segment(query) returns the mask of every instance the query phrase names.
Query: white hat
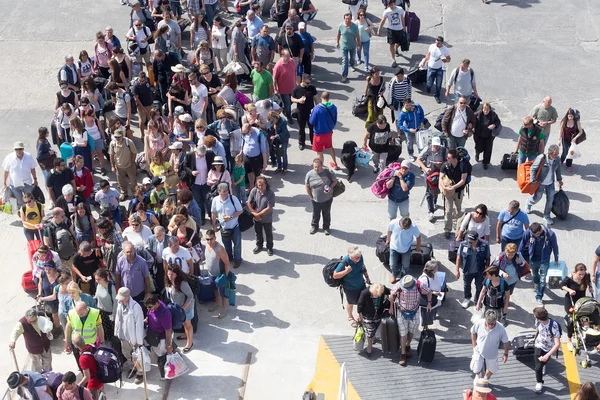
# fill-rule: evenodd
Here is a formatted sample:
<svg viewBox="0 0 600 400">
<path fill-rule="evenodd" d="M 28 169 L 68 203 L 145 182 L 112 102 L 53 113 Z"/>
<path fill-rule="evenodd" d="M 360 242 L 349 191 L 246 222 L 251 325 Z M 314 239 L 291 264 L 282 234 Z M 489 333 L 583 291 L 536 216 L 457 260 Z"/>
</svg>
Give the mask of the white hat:
<svg viewBox="0 0 600 400">
<path fill-rule="evenodd" d="M 441 138 L 436 136 L 432 138 L 432 145 L 435 146 L 441 146 Z"/>
<path fill-rule="evenodd" d="M 411 165 L 411 162 L 408 160 L 403 160 L 401 164 L 401 167 L 408 168 L 410 169 Z"/>
<path fill-rule="evenodd" d="M 175 142 L 169 146 L 169 149 L 174 150 L 181 150 L 183 147 L 183 143 L 181 142 Z"/>
<path fill-rule="evenodd" d="M 149 177 L 145 177 L 144 179 L 143 177 L 142 184 L 147 185 L 148 185 L 152 184 L 152 180 Z"/>
<path fill-rule="evenodd" d="M 187 122 L 192 122 L 193 120 L 192 116 L 190 114 L 184 113 L 186 114 L 179 115 L 178 118 L 180 121 Z"/>
<path fill-rule="evenodd" d="M 477 379 L 475 382 L 474 387 L 474 391 L 481 393 L 489 393 L 493 390 L 489 387 L 489 381 L 486 379 Z"/>
<path fill-rule="evenodd" d="M 298 25 L 298 29 L 305 29 L 306 27 L 306 23 L 304 22 L 300 22 Z"/>
<path fill-rule="evenodd" d="M 130 295 L 130 290 L 126 287 L 121 287 L 118 291 L 117 296 L 116 294 L 116 299 L 120 301 L 126 299 L 124 298 L 128 298 Z"/>
<path fill-rule="evenodd" d="M 222 156 L 215 156 L 212 165 L 224 165 L 223 159 Z"/>
<path fill-rule="evenodd" d="M 14 141 L 13 149 L 15 150 L 20 149 L 24 149 L 24 143 L 21 141 L 16 141 L 15 143 Z"/>
<path fill-rule="evenodd" d="M 185 67 L 181 64 L 177 64 L 176 66 L 172 66 L 171 69 L 174 72 L 185 72 Z"/>
</svg>

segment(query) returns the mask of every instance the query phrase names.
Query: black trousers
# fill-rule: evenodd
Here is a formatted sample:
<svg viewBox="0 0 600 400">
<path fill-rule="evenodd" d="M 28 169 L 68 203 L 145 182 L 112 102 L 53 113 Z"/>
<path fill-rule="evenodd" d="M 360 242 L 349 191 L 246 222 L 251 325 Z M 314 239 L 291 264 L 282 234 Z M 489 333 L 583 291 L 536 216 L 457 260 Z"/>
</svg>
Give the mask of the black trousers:
<svg viewBox="0 0 600 400">
<path fill-rule="evenodd" d="M 299 133 L 299 143 L 301 144 L 305 144 L 306 136 L 306 126 L 308 125 L 310 142 L 312 145 L 313 141 L 314 134 L 313 130 L 313 126 L 308 122 L 309 118 L 310 115 L 305 115 L 300 112 L 298 113 Z"/>
<path fill-rule="evenodd" d="M 479 137 L 475 138 L 475 143 L 476 153 L 483 153 L 483 163 L 488 164 L 490 163 L 494 139 L 493 135 L 488 137 L 484 138 Z"/>
<path fill-rule="evenodd" d="M 254 221 L 254 227 L 256 235 L 256 243 L 257 247 L 263 247 L 264 238 L 263 235 L 263 230 L 266 237 L 266 248 L 272 251 L 273 247 L 273 235 L 272 231 L 273 231 L 272 223 L 266 223 L 258 221 Z"/>
<path fill-rule="evenodd" d="M 543 356 L 547 354 L 547 352 L 541 349 L 536 347 L 534 351 L 534 368 L 536 375 L 536 382 L 539 383 L 544 383 L 543 378 L 543 368 L 547 363 L 548 362 L 543 362 L 539 360 L 539 357 Z"/>
<path fill-rule="evenodd" d="M 315 202 L 314 200 L 312 201 L 313 209 L 311 225 L 313 227 L 318 228 L 320 220 L 322 213 L 323 219 L 323 229 L 329 229 L 331 220 L 331 207 L 333 199 L 327 201 L 322 203 Z"/>
</svg>

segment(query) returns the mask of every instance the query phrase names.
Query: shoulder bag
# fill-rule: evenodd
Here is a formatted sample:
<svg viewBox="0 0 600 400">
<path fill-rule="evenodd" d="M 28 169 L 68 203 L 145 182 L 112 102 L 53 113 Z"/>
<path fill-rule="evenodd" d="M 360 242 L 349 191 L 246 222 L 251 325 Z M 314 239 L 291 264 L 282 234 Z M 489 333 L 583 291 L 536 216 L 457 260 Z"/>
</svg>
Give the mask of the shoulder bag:
<svg viewBox="0 0 600 400">
<path fill-rule="evenodd" d="M 336 183 L 337 182 L 335 186 L 332 187 L 333 191 L 332 193 L 333 197 L 337 197 L 345 192 L 346 188 L 344 184 L 341 180 L 336 179 Z M 334 180 L 331 171 L 327 169 L 328 174 L 331 182 L 335 181 Z"/>
</svg>

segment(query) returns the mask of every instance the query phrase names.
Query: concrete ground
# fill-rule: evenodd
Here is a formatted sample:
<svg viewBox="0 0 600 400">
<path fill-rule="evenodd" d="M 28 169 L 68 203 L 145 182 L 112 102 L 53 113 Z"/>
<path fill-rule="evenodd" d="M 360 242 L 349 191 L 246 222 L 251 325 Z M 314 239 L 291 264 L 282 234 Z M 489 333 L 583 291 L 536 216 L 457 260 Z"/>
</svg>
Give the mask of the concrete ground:
<svg viewBox="0 0 600 400">
<path fill-rule="evenodd" d="M 310 204 L 301 185 L 315 153 L 307 150 L 300 152 L 292 139 L 289 173 L 283 178 L 275 175 L 270 182 L 276 193 L 275 256 L 252 255 L 253 233 L 244 233 L 244 263 L 238 271 L 238 306 L 220 321 L 200 304 L 200 326 L 195 338 L 195 349 L 187 355 L 192 372 L 169 385 L 159 381 L 155 367 L 149 376 L 149 398 L 188 399 L 262 399 L 299 398 L 313 376 L 320 335 L 350 335 L 352 331 L 341 308 L 338 293 L 323 283 L 321 268 L 330 258 L 342 255 L 350 244 L 360 244 L 373 282 L 387 282 L 388 274 L 374 255 L 375 240 L 387 228 L 386 202 L 373 196 L 369 189 L 374 177 L 370 169 L 360 169 L 344 195 L 336 199 L 332 210 L 332 236 L 310 235 Z M 436 36 L 444 35 L 453 59 L 449 68 L 455 68 L 463 57 L 471 58 L 481 97 L 495 106 L 505 128 L 495 144 L 492 167 L 485 172 L 480 165 L 474 165 L 470 196 L 463 204 L 468 209 L 480 203 L 487 203 L 493 221 L 510 200 L 527 201 L 516 188 L 515 173 L 499 170 L 502 154 L 513 150 L 522 118 L 549 93 L 561 117 L 569 106 L 579 109 L 590 139 L 582 145 L 582 157 L 576 160 L 573 173 L 564 172 L 565 190 L 571 201 L 569 219 L 557 222 L 553 228 L 559 238 L 560 256 L 571 267 L 578 262 L 589 264 L 600 239 L 600 209 L 593 199 L 599 195 L 600 166 L 593 155 L 594 128 L 600 120 L 597 107 L 599 83 L 593 72 L 599 63 L 599 14 L 589 1 L 565 2 L 554 0 L 497 0 L 486 6 L 478 1 L 434 0 L 413 3 L 413 10 L 421 19 L 421 36 L 399 60 L 404 68 L 419 62 Z M 66 53 L 78 54 L 81 49 L 92 50 L 95 32 L 112 24 L 116 35 L 123 41 L 129 10 L 115 1 L 75 3 L 64 1 L 30 3 L 0 1 L 7 14 L 0 35 L 0 68 L 5 72 L 0 78 L 4 95 L 0 97 L 0 157 L 7 155 L 16 139 L 24 140 L 28 151 L 33 152 L 38 126 L 48 126 L 52 117 L 57 72 Z M 340 52 L 335 48 L 335 35 L 346 6 L 317 2 L 318 16 L 308 29 L 316 37 L 315 84 L 319 91 L 328 90 L 340 112 L 333 145 L 339 149 L 345 140 L 362 141 L 365 123 L 351 115 L 352 100 L 364 92 L 365 73 L 350 71 L 350 84 L 341 84 Z M 29 268 L 20 224 L 15 216 L 1 214 L 0 219 L 0 257 L 5 263 L 0 302 L 5 303 L 0 319 L 0 336 L 7 338 L 14 323 L 34 301 L 20 289 L 21 274 Z M 462 284 L 449 275 L 450 296 L 434 328 L 442 338 L 467 338 L 472 308 L 464 312 L 459 306 Z M 426 221 L 426 209 L 418 206 L 425 190 L 420 179 L 411 194 L 411 216 L 446 267 L 446 244 L 439 221 L 433 224 Z M 532 326 L 533 293 L 525 281 L 517 287 L 509 315 L 509 335 Z M 382 67 L 386 81 L 392 76 L 385 37 L 373 37 L 371 47 L 371 63 Z M 416 86 L 413 97 L 434 120 L 443 108 Z M 141 397 L 143 389 L 127 381 L 117 394 L 113 387 L 108 390 L 109 398 Z M 60 342 L 53 347 L 55 369 L 63 371 L 76 368 L 72 358 L 61 353 Z M 549 312 L 561 321 L 562 293 L 549 290 L 546 300 Z M 371 21 L 378 23 L 383 9 L 379 1 L 372 1 L 369 10 Z M 5 377 L 12 368 L 9 356 L 0 358 L 0 369 Z M 22 339 L 16 349 L 21 366 L 26 360 Z M 542 222 L 539 204 L 530 218 Z M 550 142 L 557 142 L 558 126 L 554 125 Z M 465 388 L 456 386 L 452 398 Z M 492 254 L 499 252 L 499 245 L 492 245 Z M 345 180 L 345 171 L 339 171 L 337 176 Z M 471 140 L 466 147 L 473 152 Z"/>
</svg>

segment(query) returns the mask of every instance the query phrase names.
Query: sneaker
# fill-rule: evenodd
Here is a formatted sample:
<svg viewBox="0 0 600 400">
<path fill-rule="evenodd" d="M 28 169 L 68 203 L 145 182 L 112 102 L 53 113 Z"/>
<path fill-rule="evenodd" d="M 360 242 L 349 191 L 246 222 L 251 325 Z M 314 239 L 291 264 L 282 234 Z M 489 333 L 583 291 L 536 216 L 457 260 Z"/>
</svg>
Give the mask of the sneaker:
<svg viewBox="0 0 600 400">
<path fill-rule="evenodd" d="M 574 347 L 572 343 L 573 342 L 567 342 L 567 348 L 569 352 L 573 352 Z"/>
<path fill-rule="evenodd" d="M 253 250 L 253 254 L 257 254 L 263 250 L 263 247 L 261 246 L 256 246 Z"/>
<path fill-rule="evenodd" d="M 300 143 L 299 146 L 299 150 L 303 151 L 305 149 L 305 145 L 304 143 Z"/>
<path fill-rule="evenodd" d="M 544 303 L 542 299 L 537 299 L 536 302 L 537 305 L 540 306 L 544 306 Z"/>
<path fill-rule="evenodd" d="M 428 220 L 433 223 L 435 220 L 435 218 L 434 213 L 430 212 L 428 214 Z"/>
<path fill-rule="evenodd" d="M 142 383 L 143 381 L 143 376 L 139 375 L 136 375 L 134 382 L 134 384 L 136 384 L 137 385 Z"/>
<path fill-rule="evenodd" d="M 531 214 L 532 212 L 531 206 L 527 206 L 526 208 L 526 212 L 527 214 Z"/>
<path fill-rule="evenodd" d="M 373 173 L 376 174 L 380 172 L 380 171 L 379 167 L 374 167 L 373 169 Z"/>
<path fill-rule="evenodd" d="M 471 300 L 469 299 L 464 299 L 461 303 L 461 307 L 464 309 L 468 308 L 471 302 Z"/>
<path fill-rule="evenodd" d="M 359 61 L 358 59 L 356 64 L 358 65 L 362 64 L 363 61 L 359 59 Z"/>
<path fill-rule="evenodd" d="M 369 66 L 365 66 L 365 72 L 368 73 L 370 72 L 370 67 Z"/>
<path fill-rule="evenodd" d="M 314 227 L 311 227 L 310 232 L 311 235 L 315 234 L 317 232 L 318 228 Z"/>
<path fill-rule="evenodd" d="M 241 261 L 235 261 L 233 267 L 235 269 L 239 268 L 241 265 Z"/>
<path fill-rule="evenodd" d="M 396 64 L 398 63 L 394 60 L 391 65 L 392 68 L 396 68 L 398 64 Z"/>
<path fill-rule="evenodd" d="M 341 169 L 340 168 L 336 163 L 332 162 L 329 163 L 330 167 L 337 171 Z"/>
<path fill-rule="evenodd" d="M 341 82 L 342 83 L 347 83 L 349 81 L 347 77 L 342 77 Z"/>
<path fill-rule="evenodd" d="M 508 321 L 506 317 L 507 316 L 503 316 L 500 321 L 503 326 L 506 327 L 508 325 Z"/>
<path fill-rule="evenodd" d="M 267 252 L 268 256 L 273 256 L 273 250 L 271 249 L 267 249 Z"/>
<path fill-rule="evenodd" d="M 444 237 L 447 239 L 449 239 L 451 235 L 451 233 L 449 232 L 444 232 Z"/>
<path fill-rule="evenodd" d="M 324 234 L 327 236 L 331 235 L 330 234 L 330 230 L 328 229 L 324 229 Z"/>
<path fill-rule="evenodd" d="M 553 223 L 554 223 L 552 218 L 550 217 L 545 217 L 545 220 L 548 225 L 553 225 Z"/>
<path fill-rule="evenodd" d="M 405 367 L 407 364 L 407 359 L 405 354 L 402 354 L 400 359 L 399 361 L 399 365 Z"/>
<path fill-rule="evenodd" d="M 439 104 L 441 104 L 441 99 L 439 97 L 435 97 L 434 95 L 435 101 Z"/>
<path fill-rule="evenodd" d="M 535 390 L 534 390 L 536 394 L 541 394 L 543 389 L 543 383 L 538 382 L 535 386 Z"/>
</svg>

